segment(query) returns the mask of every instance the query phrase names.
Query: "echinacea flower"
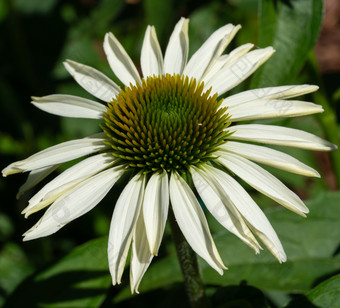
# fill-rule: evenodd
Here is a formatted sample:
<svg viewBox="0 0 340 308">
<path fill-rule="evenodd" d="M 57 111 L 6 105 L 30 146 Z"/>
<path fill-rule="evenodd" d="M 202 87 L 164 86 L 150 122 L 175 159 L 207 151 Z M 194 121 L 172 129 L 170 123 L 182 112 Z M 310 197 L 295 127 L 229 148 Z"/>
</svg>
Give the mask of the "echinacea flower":
<svg viewBox="0 0 340 308">
<path fill-rule="evenodd" d="M 239 121 L 283 117 L 294 117 L 322 112 L 322 107 L 309 102 L 288 99 L 316 91 L 319 87 L 310 85 L 272 87 L 248 91 L 229 96 L 223 95 L 249 76 L 273 54 L 273 48 L 253 49 L 253 44 L 245 44 L 226 54 L 222 53 L 241 27 L 228 24 L 215 31 L 188 61 L 188 19 L 182 18 L 175 26 L 163 58 L 154 27 L 147 26 L 141 53 L 142 78 L 127 53 L 112 33 L 105 34 L 104 48 L 110 67 L 125 86 L 121 88 L 106 76 L 93 68 L 68 60 L 63 64 L 78 84 L 106 104 L 74 96 L 57 94 L 41 97 L 33 97 L 33 104 L 44 111 L 61 116 L 103 120 L 100 133 L 81 139 L 64 142 L 41 151 L 23 160 L 12 163 L 2 171 L 4 176 L 21 172 L 30 172 L 26 183 L 20 188 L 19 195 L 34 186 L 63 163 L 82 157 L 86 157 L 56 177 L 44 186 L 29 200 L 29 204 L 23 211 L 26 217 L 44 208 L 49 207 L 40 220 L 23 235 L 25 241 L 53 234 L 68 223 L 87 212 L 99 203 L 126 171 L 132 174 L 115 205 L 109 233 L 108 258 L 113 284 L 120 283 L 128 252 L 131 246 L 130 280 L 132 291 L 138 292 L 138 286 L 153 257 L 159 250 L 169 210 L 173 212 L 179 227 L 191 248 L 220 274 L 226 269 L 215 246 L 203 211 L 194 193 L 194 188 L 211 214 L 227 229 L 238 237 L 258 253 L 261 248 L 256 236 L 281 263 L 286 260 L 285 252 L 275 232 L 263 212 L 231 174 L 242 179 L 255 189 L 287 208 L 303 216 L 309 211 L 300 198 L 279 180 L 257 164 L 261 163 L 301 175 L 319 177 L 318 172 L 285 153 L 255 143 L 278 145 L 321 151 L 335 150 L 334 145 L 314 135 L 297 129 L 261 124 L 238 124 Z"/>
</svg>

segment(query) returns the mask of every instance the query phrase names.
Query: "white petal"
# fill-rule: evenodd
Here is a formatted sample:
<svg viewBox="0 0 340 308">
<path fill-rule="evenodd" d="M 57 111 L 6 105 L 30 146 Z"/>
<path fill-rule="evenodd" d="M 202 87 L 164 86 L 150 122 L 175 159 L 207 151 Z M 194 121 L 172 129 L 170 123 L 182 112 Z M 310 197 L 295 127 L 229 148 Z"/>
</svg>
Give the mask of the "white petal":
<svg viewBox="0 0 340 308">
<path fill-rule="evenodd" d="M 148 245 L 148 240 L 146 234 L 144 219 L 142 214 L 140 214 L 136 224 L 133 237 L 131 254 L 130 273 L 130 280 L 131 292 L 134 293 L 134 292 L 139 293 L 138 288 L 143 277 L 152 260 L 153 256 L 150 251 Z"/>
<path fill-rule="evenodd" d="M 151 253 L 157 255 L 159 247 L 161 243 L 167 218 L 169 206 L 169 196 L 168 177 L 167 172 L 163 170 L 161 174 L 156 173 L 151 176 L 148 183 L 146 188 L 145 193 L 143 204 L 143 212 L 146 229 L 146 232 Z"/>
<path fill-rule="evenodd" d="M 36 185 L 50 174 L 60 166 L 59 164 L 55 165 L 54 165 L 35 170 L 32 170 L 29 174 L 25 183 L 20 187 L 16 197 L 18 199 L 20 198 L 22 194 Z"/>
<path fill-rule="evenodd" d="M 228 141 L 227 143 L 221 146 L 222 150 L 230 152 L 257 162 L 265 164 L 290 172 L 307 176 L 320 177 L 319 173 L 317 171 L 301 162 L 293 157 L 285 153 L 266 147 L 250 144 L 236 142 L 232 141 Z"/>
<path fill-rule="evenodd" d="M 89 66 L 84 65 L 70 60 L 65 60 L 64 65 L 67 70 L 77 82 L 81 86 L 87 91 L 94 96 L 106 102 L 110 102 L 120 91 L 120 87 L 109 78 L 105 75 L 99 71 Z"/>
<path fill-rule="evenodd" d="M 217 93 L 220 95 L 226 92 L 239 84 L 249 76 L 261 65 L 274 53 L 274 49 L 271 47 L 266 47 L 268 48 L 254 50 L 239 58 L 235 61 L 224 67 L 213 76 L 210 81 L 206 83 L 204 89 L 207 90 L 212 86 L 212 93 Z"/>
<path fill-rule="evenodd" d="M 212 267 L 220 274 L 223 275 L 223 269 L 226 269 L 220 257 L 210 233 L 208 225 L 202 209 L 201 208 L 195 196 L 186 182 L 179 176 L 177 172 L 172 172 L 170 180 L 170 197 L 172 206 L 176 220 L 184 236 L 193 250 L 205 260 Z"/>
<path fill-rule="evenodd" d="M 137 220 L 139 215 L 143 200 L 145 181 L 145 175 L 138 174 L 132 178 L 126 186 L 119 197 L 114 210 L 111 222 L 109 236 L 108 254 L 109 266 L 113 285 L 121 283 L 121 278 L 124 268 L 128 251 Z"/>
<path fill-rule="evenodd" d="M 26 218 L 30 215 L 46 207 L 55 201 L 60 197 L 69 193 L 73 188 L 77 186 L 82 182 L 90 177 L 91 176 L 84 176 L 82 177 L 74 180 L 57 187 L 53 190 L 50 191 L 44 195 L 43 200 L 42 198 L 40 202 L 34 204 L 32 203 L 27 207 L 23 210 L 26 211 L 21 214 L 25 214 L 25 218 Z"/>
<path fill-rule="evenodd" d="M 286 99 L 310 93 L 318 90 L 319 86 L 309 85 L 297 85 L 299 86 L 292 85 L 284 86 L 263 88 L 250 90 L 238 93 L 229 97 L 225 98 L 223 104 L 226 104 L 226 106 L 232 106 L 251 101 L 258 100 Z"/>
<path fill-rule="evenodd" d="M 112 33 L 106 33 L 104 41 L 104 50 L 106 54 L 109 64 L 111 68 L 115 74 L 127 87 L 130 83 L 134 85 L 136 82 L 141 83 L 141 80 L 138 72 L 130 57 L 128 55 L 125 50 L 116 38 Z"/>
<path fill-rule="evenodd" d="M 258 254 L 260 246 L 248 228 L 243 219 L 227 196 L 220 184 L 214 179 L 213 175 L 198 168 L 192 167 L 190 171 L 196 188 L 204 203 L 210 212 L 221 225 L 237 236 L 248 245 L 255 250 Z"/>
<path fill-rule="evenodd" d="M 168 45 L 166 49 L 164 60 L 164 73 L 173 74 L 179 74 L 181 75 L 183 71 L 187 61 L 189 45 L 188 30 L 188 26 L 189 20 L 182 17 L 175 27 L 169 41 Z"/>
<path fill-rule="evenodd" d="M 112 168 L 102 172 L 86 180 L 71 190 L 66 194 L 57 199 L 55 203 L 48 209 L 38 223 L 25 233 L 24 241 L 25 241 L 47 236 L 56 232 L 68 223 L 86 213 L 98 204 L 105 196 L 122 174 L 124 170 L 116 168 Z"/>
<path fill-rule="evenodd" d="M 31 156 L 24 160 L 15 162 L 11 164 L 1 171 L 5 177 L 6 176 L 11 174 L 23 172 L 43 168 L 48 166 L 62 163 L 68 161 L 93 153 L 97 152 L 104 149 L 109 146 L 104 144 L 105 138 L 105 133 L 100 133 L 86 138 L 64 142 L 41 151 Z"/>
<path fill-rule="evenodd" d="M 264 169 L 252 162 L 244 158 L 231 153 L 223 152 L 218 152 L 222 154 L 218 159 L 218 161 L 237 175 L 254 188 L 280 204 L 300 215 L 305 217 L 304 213 L 309 213 L 308 209 L 297 195 L 289 189 L 279 180 Z"/>
<path fill-rule="evenodd" d="M 290 100 L 261 100 L 257 101 L 247 102 L 239 104 L 233 106 L 229 106 L 227 112 L 231 116 L 230 121 L 243 121 L 250 120 L 271 118 L 290 117 L 302 116 L 317 113 L 323 112 L 322 106 L 307 102 L 302 101 Z M 228 107 L 225 103 L 221 107 Z"/>
<path fill-rule="evenodd" d="M 236 48 L 230 52 L 224 60 L 223 63 L 223 67 L 227 67 L 226 66 L 231 64 L 241 57 L 247 54 L 254 46 L 254 44 L 248 43 L 246 43 Z"/>
<path fill-rule="evenodd" d="M 82 181 L 91 176 L 110 166 L 114 161 L 113 156 L 109 153 L 103 153 L 88 158 L 80 162 L 69 168 L 48 183 L 29 200 L 29 205 L 21 212 L 27 217 L 33 213 L 47 206 L 53 202 L 59 197 L 75 186 Z"/>
<path fill-rule="evenodd" d="M 226 173 L 216 168 L 206 165 L 205 169 L 213 174 L 216 179 L 224 189 L 229 198 L 240 213 L 252 228 L 256 235 L 260 235 L 260 238 L 273 255 L 281 262 L 286 261 L 286 256 L 282 246 L 274 230 L 263 212 L 239 183 Z"/>
<path fill-rule="evenodd" d="M 106 107 L 103 105 L 94 101 L 75 96 L 54 94 L 42 97 L 32 97 L 33 101 L 31 103 L 38 108 L 46 112 L 57 115 L 67 117 L 80 118 L 101 119 L 103 116 L 103 112 L 106 112 Z"/>
<path fill-rule="evenodd" d="M 283 127 L 279 126 L 259 124 L 247 124 L 243 125 L 239 125 L 235 126 L 235 132 L 227 138 L 235 140 L 241 140 L 271 144 L 277 145 L 288 146 L 305 149 L 321 151 L 325 151 L 336 150 L 337 148 L 335 145 L 312 134 L 305 132 L 301 130 Z"/>
<path fill-rule="evenodd" d="M 141 67 L 143 74 L 144 78 L 155 75 L 158 76 L 162 75 L 163 71 L 163 58 L 160 46 L 157 37 L 155 29 L 153 26 L 148 26 L 146 30 L 141 53 Z"/>
<path fill-rule="evenodd" d="M 194 54 L 191 58 L 183 71 L 183 75 L 187 75 L 189 78 L 192 77 L 198 79 L 199 81 L 206 71 L 215 63 L 217 59 L 223 52 L 229 43 L 233 38 L 241 27 L 240 25 L 236 26 L 231 24 L 227 24 L 214 32 Z"/>
<path fill-rule="evenodd" d="M 249 43 L 240 46 L 230 52 L 229 54 L 220 56 L 212 66 L 212 67 L 207 70 L 202 79 L 205 83 L 209 82 L 210 80 L 219 70 L 233 62 L 234 62 L 239 58 L 247 53 L 252 49 L 254 45 Z"/>
</svg>

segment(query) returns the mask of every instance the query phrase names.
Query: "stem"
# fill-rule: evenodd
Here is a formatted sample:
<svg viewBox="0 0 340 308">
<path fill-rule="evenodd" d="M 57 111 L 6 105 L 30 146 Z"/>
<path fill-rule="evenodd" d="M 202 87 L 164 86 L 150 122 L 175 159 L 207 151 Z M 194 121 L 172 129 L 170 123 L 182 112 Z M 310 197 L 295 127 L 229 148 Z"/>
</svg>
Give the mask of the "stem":
<svg viewBox="0 0 340 308">
<path fill-rule="evenodd" d="M 172 209 L 169 212 L 169 219 L 173 237 L 179 261 L 184 278 L 185 287 L 192 308 L 204 308 L 209 307 L 209 303 L 205 294 L 204 287 L 199 271 L 197 257 L 195 253 L 190 246 L 184 237 L 176 221 Z"/>
</svg>

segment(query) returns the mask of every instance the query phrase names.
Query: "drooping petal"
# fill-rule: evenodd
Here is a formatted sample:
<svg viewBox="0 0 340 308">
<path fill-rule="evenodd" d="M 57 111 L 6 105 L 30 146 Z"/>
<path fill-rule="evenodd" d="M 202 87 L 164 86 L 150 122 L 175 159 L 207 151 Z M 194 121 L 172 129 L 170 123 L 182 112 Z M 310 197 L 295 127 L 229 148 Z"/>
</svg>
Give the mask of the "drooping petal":
<svg viewBox="0 0 340 308">
<path fill-rule="evenodd" d="M 94 96 L 106 102 L 110 102 L 120 91 L 120 87 L 109 78 L 105 75 L 99 71 L 89 66 L 75 62 L 70 60 L 65 60 L 64 65 L 67 70 L 80 86 L 81 86 L 87 91 Z"/>
<path fill-rule="evenodd" d="M 146 188 L 145 193 L 143 204 L 143 214 L 145 223 L 146 231 L 148 242 L 149 247 L 152 254 L 157 255 L 159 247 L 161 243 L 167 218 L 169 206 L 169 190 L 168 177 L 167 172 L 163 170 L 161 174 L 156 173 L 151 176 L 148 183 Z"/>
<path fill-rule="evenodd" d="M 286 99 L 295 97 L 310 93 L 318 90 L 319 87 L 314 85 L 291 85 L 287 86 L 271 87 L 249 90 L 232 95 L 224 99 L 222 106 L 232 106 L 256 100 L 274 100 Z"/>
<path fill-rule="evenodd" d="M 173 74 L 179 74 L 181 75 L 183 71 L 187 61 L 189 45 L 188 32 L 188 26 L 189 20 L 182 17 L 176 25 L 171 36 L 165 53 L 164 60 L 164 73 Z"/>
<path fill-rule="evenodd" d="M 219 183 L 214 178 L 212 174 L 198 168 L 193 167 L 190 169 L 195 186 L 206 207 L 219 223 L 231 232 L 237 236 L 248 245 L 255 250 L 256 253 L 259 253 L 260 246 L 247 226 L 242 217 L 236 209 Z"/>
<path fill-rule="evenodd" d="M 258 206 L 240 184 L 230 176 L 224 172 L 216 168 L 206 165 L 205 167 L 207 171 L 214 175 L 215 178 L 223 188 L 225 192 L 229 197 L 230 200 L 235 206 L 240 213 L 252 228 L 256 235 L 261 235 L 260 238 L 273 255 L 281 262 L 286 262 L 286 256 L 280 241 L 271 225 L 265 215 Z"/>
<path fill-rule="evenodd" d="M 141 80 L 138 72 L 130 57 L 128 55 L 125 50 L 116 38 L 112 33 L 106 33 L 104 41 L 104 49 L 110 66 L 115 75 L 128 87 L 130 83 L 134 85 L 136 82 L 141 83 Z"/>
<path fill-rule="evenodd" d="M 110 166 L 114 161 L 113 156 L 109 153 L 103 153 L 88 158 L 80 162 L 69 168 L 56 177 L 48 183 L 40 190 L 29 200 L 29 205 L 21 212 L 27 217 L 33 213 L 47 206 L 53 202 L 62 195 L 82 181 L 91 176 Z"/>
<path fill-rule="evenodd" d="M 49 208 L 35 226 L 34 226 L 24 234 L 24 241 L 30 240 L 50 235 L 56 232 L 68 223 L 88 212 L 100 202 L 105 196 L 122 174 L 123 170 L 116 167 L 104 171 L 82 182 L 82 183 L 75 187 L 66 194 L 57 199 L 53 205 Z"/>
<path fill-rule="evenodd" d="M 252 49 L 254 45 L 249 43 L 245 44 L 238 47 L 233 50 L 228 54 L 220 56 L 216 61 L 205 73 L 202 79 L 207 84 L 210 80 L 219 70 L 233 62 L 247 53 Z"/>
<path fill-rule="evenodd" d="M 16 197 L 18 200 L 21 196 L 21 195 L 36 185 L 44 179 L 50 174 L 57 169 L 60 165 L 58 164 L 56 165 L 48 166 L 40 169 L 34 170 L 32 170 L 29 174 L 25 183 L 20 187 Z"/>
<path fill-rule="evenodd" d="M 297 195 L 289 189 L 278 179 L 267 171 L 256 164 L 244 158 L 234 154 L 220 151 L 221 155 L 218 159 L 218 161 L 237 175 L 250 185 L 270 198 L 298 214 L 305 217 L 304 213 L 309 213 L 308 209 Z"/>
<path fill-rule="evenodd" d="M 109 235 L 108 256 L 109 266 L 113 285 L 121 283 L 121 278 L 124 268 L 134 229 L 139 215 L 143 200 L 145 185 L 145 175 L 138 174 L 133 177 L 125 187 L 118 199 L 113 214 L 111 222 Z"/>
<path fill-rule="evenodd" d="M 239 58 L 235 61 L 224 67 L 215 74 L 204 86 L 204 90 L 208 90 L 212 86 L 212 93 L 216 93 L 219 95 L 221 95 L 239 84 L 248 77 L 260 66 L 274 53 L 274 49 L 271 47 L 266 47 L 268 48 L 254 50 Z"/>
<path fill-rule="evenodd" d="M 293 157 L 287 154 L 267 147 L 244 143 L 237 142 L 233 141 L 228 141 L 227 143 L 221 146 L 222 150 L 233 153 L 240 156 L 244 157 L 253 161 L 261 163 L 290 172 L 303 175 L 305 176 L 320 177 L 319 173 L 317 171 L 301 162 Z"/>
<path fill-rule="evenodd" d="M 156 75 L 154 76 L 158 76 L 162 75 L 163 71 L 163 58 L 162 53 L 157 37 L 155 29 L 153 26 L 148 26 L 145 34 L 142 48 L 141 53 L 141 67 L 144 79 L 145 77 Z"/>
<path fill-rule="evenodd" d="M 102 104 L 98 103 L 94 101 L 75 96 L 69 95 L 65 95 L 55 94 L 42 97 L 32 97 L 32 104 L 38 108 L 46 112 L 57 115 L 62 116 L 76 118 L 102 119 L 104 111 L 106 111 L 106 107 Z"/>
<path fill-rule="evenodd" d="M 247 102 L 239 104 L 233 106 L 229 106 L 227 112 L 231 116 L 230 121 L 241 121 L 272 118 L 294 117 L 308 115 L 323 112 L 322 106 L 308 102 L 292 100 L 260 100 L 258 101 Z M 224 108 L 228 105 L 223 104 Z"/>
<path fill-rule="evenodd" d="M 183 74 L 190 78 L 192 77 L 197 79 L 195 80 L 200 80 L 206 71 L 215 63 L 217 59 L 223 52 L 229 43 L 233 38 L 241 27 L 240 25 L 235 26 L 231 24 L 227 24 L 214 32 L 205 42 L 194 54 L 190 59 L 183 72 Z"/>
<path fill-rule="evenodd" d="M 288 128 L 279 126 L 259 124 L 247 124 L 243 125 L 236 125 L 234 133 L 227 138 L 235 140 L 240 140 L 264 143 L 277 145 L 288 146 L 305 149 L 321 151 L 325 151 L 336 150 L 337 148 L 335 145 L 319 137 L 309 133 L 296 129 Z"/>
<path fill-rule="evenodd" d="M 59 164 L 68 161 L 93 153 L 97 152 L 104 149 L 109 146 L 104 144 L 105 138 L 105 133 L 99 133 L 86 138 L 80 139 L 64 142 L 41 151 L 31 156 L 24 160 L 15 162 L 11 164 L 4 169 L 2 171 L 3 176 L 42 168 L 49 166 Z"/>
<path fill-rule="evenodd" d="M 138 218 L 134 232 L 132 244 L 131 256 L 130 271 L 130 280 L 131 292 L 134 293 L 134 292 L 139 293 L 138 289 L 141 281 L 143 277 L 153 258 L 153 254 L 150 251 L 148 241 L 146 234 L 145 223 L 144 224 L 143 214 L 141 213 Z"/>
<path fill-rule="evenodd" d="M 220 274 L 222 275 L 224 269 L 226 269 L 220 257 L 212 237 L 210 233 L 207 221 L 201 208 L 195 196 L 186 182 L 181 178 L 177 172 L 172 172 L 170 180 L 170 197 L 172 206 L 176 220 L 184 236 L 193 250 L 205 260 L 212 267 Z"/>
</svg>

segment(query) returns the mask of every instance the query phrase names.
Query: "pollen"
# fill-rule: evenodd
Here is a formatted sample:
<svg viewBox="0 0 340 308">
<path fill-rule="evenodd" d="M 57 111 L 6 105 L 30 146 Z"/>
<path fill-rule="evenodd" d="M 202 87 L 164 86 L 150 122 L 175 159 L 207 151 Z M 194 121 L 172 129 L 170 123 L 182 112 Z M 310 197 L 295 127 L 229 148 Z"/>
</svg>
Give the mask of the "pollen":
<svg viewBox="0 0 340 308">
<path fill-rule="evenodd" d="M 222 100 L 217 101 L 217 94 L 210 96 L 211 89 L 204 92 L 204 83 L 198 83 L 196 79 L 183 76 L 166 74 L 166 75 L 149 77 L 142 80 L 142 84 L 131 85 L 120 92 L 107 106 L 107 110 L 104 114 L 104 123 L 101 127 L 109 139 L 108 143 L 113 149 L 112 154 L 129 167 L 140 169 L 145 173 L 163 170 L 170 172 L 174 170 L 183 172 L 193 165 L 197 166 L 214 158 L 213 154 L 221 144 L 225 143 L 230 134 L 227 129 L 230 124 L 229 116 L 226 109 L 220 107 Z"/>
</svg>

